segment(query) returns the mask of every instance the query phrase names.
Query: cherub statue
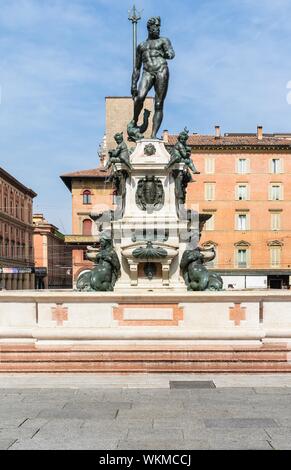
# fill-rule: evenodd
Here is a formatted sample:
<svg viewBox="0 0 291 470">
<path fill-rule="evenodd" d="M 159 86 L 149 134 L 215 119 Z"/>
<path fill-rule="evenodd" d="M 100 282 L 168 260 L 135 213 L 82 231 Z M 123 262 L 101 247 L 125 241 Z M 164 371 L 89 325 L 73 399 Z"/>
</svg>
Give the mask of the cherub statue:
<svg viewBox="0 0 291 470">
<path fill-rule="evenodd" d="M 116 163 L 124 163 L 130 171 L 132 168 L 130 163 L 129 158 L 130 153 L 126 144 L 124 141 L 123 136 L 123 132 L 119 132 L 121 133 L 116 133 L 114 136 L 114 140 L 116 141 L 117 145 L 116 149 L 113 149 L 109 150 L 108 155 L 109 153 L 109 158 L 105 166 L 102 170 L 102 171 L 106 171 L 112 166 L 114 167 L 115 162 Z"/>
<path fill-rule="evenodd" d="M 187 141 L 189 137 L 189 132 L 185 126 L 183 131 L 178 135 L 178 141 L 175 145 L 173 150 L 171 154 L 171 158 L 166 168 L 170 168 L 177 163 L 185 163 L 190 170 L 195 174 L 199 174 L 200 173 L 196 168 L 191 158 L 191 147 L 186 145 Z"/>
</svg>

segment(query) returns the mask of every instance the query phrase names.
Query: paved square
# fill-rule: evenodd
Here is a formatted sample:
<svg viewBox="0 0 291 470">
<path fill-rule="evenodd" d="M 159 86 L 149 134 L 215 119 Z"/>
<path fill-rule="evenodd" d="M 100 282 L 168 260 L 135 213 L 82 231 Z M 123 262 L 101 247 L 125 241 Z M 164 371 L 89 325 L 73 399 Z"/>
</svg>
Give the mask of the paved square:
<svg viewBox="0 0 291 470">
<path fill-rule="evenodd" d="M 245 375 L 153 374 L 119 375 L 67 374 L 1 374 L 0 379 L 0 449 L 98 449 L 102 450 L 151 449 L 291 449 L 291 375 Z M 188 388 L 170 388 L 170 381 L 213 382 L 215 388 L 192 387 Z"/>
</svg>

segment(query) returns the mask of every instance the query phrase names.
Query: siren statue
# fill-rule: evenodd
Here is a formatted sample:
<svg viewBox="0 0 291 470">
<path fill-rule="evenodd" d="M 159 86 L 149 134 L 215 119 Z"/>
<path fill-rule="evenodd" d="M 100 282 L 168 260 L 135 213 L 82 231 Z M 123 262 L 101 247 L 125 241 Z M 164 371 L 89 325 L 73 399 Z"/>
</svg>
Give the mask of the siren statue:
<svg viewBox="0 0 291 470">
<path fill-rule="evenodd" d="M 100 248 L 92 260 L 94 263 L 94 267 L 92 270 L 81 273 L 77 281 L 77 290 L 82 291 L 113 291 L 114 286 L 116 281 L 120 275 L 120 263 L 117 255 L 112 245 L 112 238 L 105 233 L 100 236 Z"/>
<path fill-rule="evenodd" d="M 181 261 L 180 266 L 184 280 L 188 290 L 192 291 L 215 290 L 221 290 L 223 285 L 222 277 L 217 274 L 208 271 L 204 264 L 214 259 L 216 255 L 214 248 L 212 247 L 208 249 L 197 247 L 196 248 L 187 250 L 184 251 Z M 210 252 L 210 256 L 207 256 L 207 252 Z"/>
</svg>

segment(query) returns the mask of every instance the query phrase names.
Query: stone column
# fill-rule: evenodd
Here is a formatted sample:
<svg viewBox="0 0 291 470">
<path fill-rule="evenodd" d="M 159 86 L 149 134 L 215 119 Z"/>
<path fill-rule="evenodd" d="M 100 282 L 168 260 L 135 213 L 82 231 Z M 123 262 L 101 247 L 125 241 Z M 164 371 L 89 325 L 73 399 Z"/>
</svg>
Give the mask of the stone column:
<svg viewBox="0 0 291 470">
<path fill-rule="evenodd" d="M 11 290 L 12 286 L 11 288 L 12 284 L 11 281 L 12 276 L 11 274 L 7 274 L 6 277 L 6 288 L 7 290 Z"/>
<path fill-rule="evenodd" d="M 19 274 L 18 276 L 17 283 L 17 288 L 18 290 L 22 290 L 23 286 L 23 274 Z"/>
<path fill-rule="evenodd" d="M 17 290 L 17 282 L 19 274 L 13 274 L 12 276 L 11 289 L 13 290 Z"/>
<path fill-rule="evenodd" d="M 36 274 L 32 273 L 28 276 L 30 276 L 30 289 L 34 290 L 35 288 L 35 275 Z"/>
<path fill-rule="evenodd" d="M 29 289 L 30 286 L 29 279 L 30 274 L 24 274 L 23 289 Z"/>
</svg>

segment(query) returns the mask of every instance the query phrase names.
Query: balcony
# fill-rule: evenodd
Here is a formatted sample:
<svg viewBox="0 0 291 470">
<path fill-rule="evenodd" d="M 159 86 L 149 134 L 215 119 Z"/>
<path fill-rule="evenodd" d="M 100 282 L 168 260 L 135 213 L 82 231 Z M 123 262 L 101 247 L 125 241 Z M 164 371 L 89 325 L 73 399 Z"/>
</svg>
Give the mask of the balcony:
<svg viewBox="0 0 291 470">
<path fill-rule="evenodd" d="M 99 236 L 97 235 L 65 235 L 65 243 L 68 244 L 74 245 L 77 244 L 90 244 L 95 243 L 99 241 Z"/>
<path fill-rule="evenodd" d="M 245 261 L 240 261 L 242 262 L 238 262 L 238 268 L 247 268 L 247 262 Z"/>
</svg>

